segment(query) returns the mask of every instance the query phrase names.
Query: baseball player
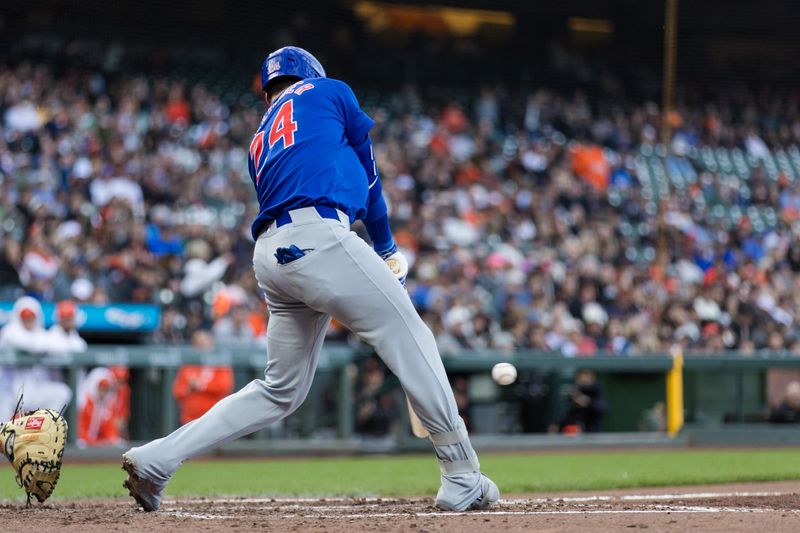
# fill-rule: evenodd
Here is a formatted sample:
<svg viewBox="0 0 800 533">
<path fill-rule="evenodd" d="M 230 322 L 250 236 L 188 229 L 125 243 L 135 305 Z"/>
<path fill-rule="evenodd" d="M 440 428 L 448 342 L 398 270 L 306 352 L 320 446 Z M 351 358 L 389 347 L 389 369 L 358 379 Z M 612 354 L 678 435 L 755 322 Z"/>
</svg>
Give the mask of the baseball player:
<svg viewBox="0 0 800 533">
<path fill-rule="evenodd" d="M 249 169 L 261 208 L 251 227 L 255 241 L 254 272 L 269 304 L 268 357 L 264 380 L 256 380 L 219 402 L 203 416 L 167 436 L 124 453 L 123 468 L 130 474 L 124 485 L 146 512 L 158 509 L 164 487 L 183 461 L 267 426 L 289 415 L 300 406 L 309 391 L 326 331 L 332 316 L 366 341 L 398 377 L 412 405 L 430 435 L 440 467 L 441 481 L 435 504 L 445 510 L 484 509 L 500 498 L 496 484 L 480 472 L 479 463 L 461 419 L 431 331 L 417 314 L 404 288 L 408 264 L 393 242 L 369 133 L 374 121 L 362 111 L 349 85 L 327 77 L 321 63 L 305 50 L 289 46 L 269 54 L 262 66 L 262 86 L 268 107 L 249 149 Z M 372 248 L 349 229 L 355 220 L 363 220 L 372 242 Z"/>
</svg>

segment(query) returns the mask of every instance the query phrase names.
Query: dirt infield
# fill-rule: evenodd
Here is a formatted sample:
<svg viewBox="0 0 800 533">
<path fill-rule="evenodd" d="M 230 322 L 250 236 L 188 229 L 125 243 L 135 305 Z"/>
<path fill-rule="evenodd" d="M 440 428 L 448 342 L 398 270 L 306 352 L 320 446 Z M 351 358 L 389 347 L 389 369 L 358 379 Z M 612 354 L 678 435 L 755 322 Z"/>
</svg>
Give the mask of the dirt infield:
<svg viewBox="0 0 800 533">
<path fill-rule="evenodd" d="M 167 499 L 158 513 L 145 513 L 135 508 L 132 500 L 58 501 L 28 509 L 17 503 L 0 505 L 0 523 L 5 531 L 21 530 L 174 532 L 193 531 L 297 531 L 352 532 L 356 531 L 459 532 L 502 530 L 506 532 L 527 531 L 613 531 L 647 529 L 651 531 L 752 531 L 757 528 L 771 533 L 800 531 L 800 481 L 733 485 L 625 490 L 586 493 L 517 495 L 506 497 L 489 512 L 443 513 L 432 506 L 430 498 L 393 499 L 367 498 L 328 499 L 276 498 Z"/>
</svg>

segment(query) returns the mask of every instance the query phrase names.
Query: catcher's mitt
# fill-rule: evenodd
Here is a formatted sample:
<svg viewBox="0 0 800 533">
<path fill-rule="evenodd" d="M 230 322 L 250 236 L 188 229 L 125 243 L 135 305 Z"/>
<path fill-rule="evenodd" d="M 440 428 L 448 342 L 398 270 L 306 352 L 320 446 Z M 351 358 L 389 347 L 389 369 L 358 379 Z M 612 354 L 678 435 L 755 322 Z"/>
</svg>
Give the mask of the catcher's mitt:
<svg viewBox="0 0 800 533">
<path fill-rule="evenodd" d="M 39 409 L 23 414 L 16 414 L 12 421 L 0 425 L 0 450 L 10 461 L 16 473 L 17 484 L 26 491 L 28 507 L 32 496 L 42 503 L 52 494 L 60 475 L 67 433 L 67 422 L 59 412 L 46 409 Z"/>
</svg>

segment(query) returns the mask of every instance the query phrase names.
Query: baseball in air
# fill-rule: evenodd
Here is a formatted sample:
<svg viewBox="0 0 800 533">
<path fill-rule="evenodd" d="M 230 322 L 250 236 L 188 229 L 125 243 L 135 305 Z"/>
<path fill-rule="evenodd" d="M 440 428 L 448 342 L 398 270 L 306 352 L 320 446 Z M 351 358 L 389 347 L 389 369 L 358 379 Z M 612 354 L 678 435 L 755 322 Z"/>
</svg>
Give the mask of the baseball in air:
<svg viewBox="0 0 800 533">
<path fill-rule="evenodd" d="M 504 362 L 494 365 L 491 372 L 492 379 L 499 385 L 508 385 L 514 383 L 517 377 L 517 370 L 513 364 Z"/>
</svg>

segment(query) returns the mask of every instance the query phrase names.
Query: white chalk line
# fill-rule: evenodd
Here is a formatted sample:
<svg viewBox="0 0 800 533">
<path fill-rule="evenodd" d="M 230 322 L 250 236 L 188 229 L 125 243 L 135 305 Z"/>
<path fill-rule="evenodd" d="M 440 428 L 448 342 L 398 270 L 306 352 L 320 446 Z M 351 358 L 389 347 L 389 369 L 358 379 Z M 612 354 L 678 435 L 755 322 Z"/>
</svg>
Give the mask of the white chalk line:
<svg viewBox="0 0 800 533">
<path fill-rule="evenodd" d="M 378 509 L 385 507 L 385 503 L 346 504 L 326 505 L 307 505 L 292 503 L 282 503 L 271 507 L 269 511 L 296 513 L 300 512 L 313 513 L 349 511 L 362 511 L 370 509 Z M 502 500 L 496 504 L 495 511 L 487 511 L 491 513 L 501 512 L 498 508 L 513 507 L 521 505 L 567 503 L 611 503 L 622 500 L 631 501 L 649 501 L 649 498 L 637 496 L 632 498 L 613 499 L 609 497 L 546 499 L 527 500 L 523 499 L 511 500 Z M 237 505 L 226 504 L 225 509 L 231 511 L 254 511 L 252 506 L 237 501 Z M 208 503 L 219 503 L 219 500 L 203 500 Z M 656 501 L 660 500 L 675 499 L 671 498 L 652 498 Z M 176 510 L 181 507 L 169 508 Z M 407 500 L 404 504 L 410 504 Z M 695 499 L 693 498 L 681 498 L 685 499 Z"/>
<path fill-rule="evenodd" d="M 170 499 L 164 501 L 169 504 L 186 504 L 202 502 L 225 504 L 262 504 L 267 503 L 276 504 L 281 507 L 291 507 L 300 508 L 302 504 L 319 504 L 306 507 L 335 509 L 379 507 L 385 504 L 412 503 L 421 498 L 407 498 L 355 497 L 359 503 L 350 503 L 354 499 L 342 498 L 326 498 L 284 497 L 276 498 L 262 497 L 260 498 L 212 498 L 194 499 L 190 498 Z M 508 499 L 501 499 L 496 505 L 501 507 L 559 502 L 577 503 L 588 502 L 638 501 L 653 500 L 657 501 L 676 499 L 704 499 L 724 497 L 773 497 L 794 494 L 790 492 L 698 492 L 690 493 L 611 495 L 563 497 Z"/>
<path fill-rule="evenodd" d="M 196 513 L 174 510 L 167 510 L 158 514 L 180 518 L 190 518 L 200 520 L 224 520 L 237 518 L 236 516 L 228 515 L 220 515 L 208 513 Z"/>
<path fill-rule="evenodd" d="M 328 508 L 315 508 L 321 512 L 308 512 L 300 514 L 287 514 L 282 517 L 289 518 L 323 518 L 327 519 L 344 518 L 378 518 L 407 517 L 412 516 L 417 518 L 488 515 L 507 516 L 548 515 L 571 514 L 642 514 L 649 513 L 653 514 L 666 513 L 767 513 L 775 510 L 764 508 L 749 508 L 675 505 L 657 505 L 649 509 L 599 509 L 595 508 L 552 510 L 522 510 L 518 511 L 502 510 L 468 511 L 461 512 L 441 511 L 417 512 L 412 513 L 404 512 L 377 512 L 342 514 L 327 514 Z M 307 511 L 314 511 L 314 509 L 307 509 Z"/>
<path fill-rule="evenodd" d="M 557 501 L 578 503 L 583 502 L 630 501 L 655 500 L 688 499 L 706 499 L 720 497 L 770 497 L 787 495 L 793 493 L 779 492 L 704 492 L 700 493 L 688 493 L 682 494 L 678 493 L 666 494 L 642 495 L 610 495 L 578 497 L 559 497 L 528 499 L 504 499 L 497 503 L 501 505 L 514 505 L 538 503 L 545 503 Z"/>
<path fill-rule="evenodd" d="M 704 499 L 726 497 L 771 497 L 792 494 L 787 492 L 688 492 L 690 493 L 613 495 L 577 497 L 514 499 L 501 500 L 493 510 L 456 512 L 443 511 L 391 512 L 374 511 L 342 514 L 341 511 L 353 511 L 379 508 L 387 504 L 411 504 L 413 499 L 368 497 L 359 499 L 359 503 L 350 503 L 351 499 L 321 498 L 243 498 L 177 499 L 164 502 L 171 506 L 162 511 L 165 515 L 202 520 L 225 520 L 237 518 L 236 516 L 210 513 L 194 513 L 182 509 L 179 505 L 196 503 L 211 504 L 237 504 L 229 510 L 254 510 L 247 504 L 275 504 L 271 511 L 289 511 L 280 518 L 320 518 L 324 519 L 395 518 L 403 517 L 428 518 L 483 515 L 514 516 L 596 514 L 731 513 L 770 513 L 778 510 L 763 508 L 745 508 L 722 506 L 682 505 L 657 504 L 648 509 L 598 509 L 596 505 L 581 509 L 519 510 L 502 509 L 520 505 L 563 503 L 583 503 L 590 504 L 629 501 L 659 501 L 675 499 Z M 788 511 L 795 514 L 800 511 Z"/>
<path fill-rule="evenodd" d="M 352 497 L 309 498 L 303 497 L 257 497 L 259 498 L 247 497 L 209 498 L 169 498 L 164 501 L 168 503 L 194 503 L 198 502 L 221 503 L 263 503 L 286 504 L 319 503 L 332 502 L 341 502 L 357 500 L 363 502 L 380 504 L 385 503 L 397 503 L 421 499 L 415 498 L 402 499 L 398 498 L 366 497 L 354 496 Z"/>
<path fill-rule="evenodd" d="M 281 515 L 280 519 L 363 519 L 386 518 L 440 518 L 460 516 L 474 516 L 478 515 L 507 516 L 562 515 L 593 514 L 704 514 L 727 513 L 766 513 L 775 511 L 770 509 L 696 506 L 661 506 L 651 509 L 624 509 L 620 510 L 606 509 L 577 509 L 530 511 L 498 511 L 430 512 L 403 513 L 399 512 L 381 512 L 338 514 L 314 513 Z M 165 511 L 160 514 L 182 518 L 190 518 L 202 520 L 225 520 L 238 518 L 230 515 L 218 515 L 207 513 L 194 513 L 179 511 Z"/>
</svg>

